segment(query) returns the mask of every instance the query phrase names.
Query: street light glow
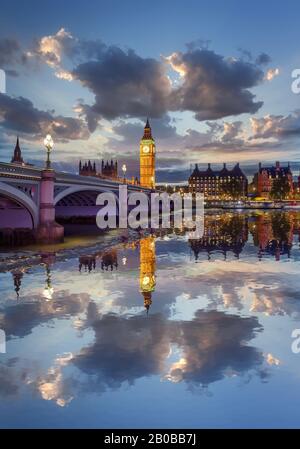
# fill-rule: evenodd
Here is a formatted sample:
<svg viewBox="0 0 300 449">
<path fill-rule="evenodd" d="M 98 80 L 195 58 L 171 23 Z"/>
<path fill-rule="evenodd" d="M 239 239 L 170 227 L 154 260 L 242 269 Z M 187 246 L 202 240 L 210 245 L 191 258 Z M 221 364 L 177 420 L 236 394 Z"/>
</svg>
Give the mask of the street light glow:
<svg viewBox="0 0 300 449">
<path fill-rule="evenodd" d="M 46 167 L 48 170 L 51 169 L 50 153 L 54 145 L 54 142 L 50 134 L 47 134 L 44 140 L 44 144 L 47 151 L 47 156 Z"/>
<path fill-rule="evenodd" d="M 49 134 L 48 133 L 44 140 L 44 144 L 47 150 L 50 151 L 52 150 L 54 143 L 54 142 L 51 135 Z"/>
</svg>

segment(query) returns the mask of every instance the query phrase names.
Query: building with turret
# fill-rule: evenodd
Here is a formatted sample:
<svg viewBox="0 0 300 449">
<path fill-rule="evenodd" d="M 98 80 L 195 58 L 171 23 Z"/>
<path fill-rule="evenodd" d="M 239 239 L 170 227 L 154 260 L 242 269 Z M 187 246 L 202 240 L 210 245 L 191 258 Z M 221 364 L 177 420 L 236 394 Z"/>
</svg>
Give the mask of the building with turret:
<svg viewBox="0 0 300 449">
<path fill-rule="evenodd" d="M 100 173 L 97 169 L 95 161 L 93 163 L 89 160 L 88 162 L 82 163 L 82 161 L 79 162 L 79 174 L 82 176 L 104 177 L 111 178 L 113 179 L 118 177 L 118 162 L 113 160 L 109 161 L 111 162 L 102 160 L 101 163 L 101 169 Z"/>
<path fill-rule="evenodd" d="M 289 164 L 285 167 L 281 166 L 280 162 L 278 160 L 274 166 L 263 166 L 259 162 L 258 172 L 254 176 L 254 183 L 258 196 L 268 199 L 270 198 L 274 180 L 279 179 L 286 178 L 290 187 L 290 195 L 293 195 L 294 189 L 293 175 Z"/>
<path fill-rule="evenodd" d="M 21 150 L 19 144 L 19 137 L 17 137 L 17 141 L 15 147 L 13 156 L 11 160 L 11 163 L 22 165 L 24 165 L 24 159 L 23 161 Z"/>
</svg>

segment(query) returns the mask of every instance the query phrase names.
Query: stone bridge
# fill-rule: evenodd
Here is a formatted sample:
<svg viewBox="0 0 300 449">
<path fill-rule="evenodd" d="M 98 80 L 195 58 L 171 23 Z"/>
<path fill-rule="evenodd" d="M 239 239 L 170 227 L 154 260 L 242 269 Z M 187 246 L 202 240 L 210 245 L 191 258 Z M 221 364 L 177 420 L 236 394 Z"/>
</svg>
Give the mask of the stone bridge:
<svg viewBox="0 0 300 449">
<path fill-rule="evenodd" d="M 113 192 L 118 197 L 120 182 L 102 178 L 84 176 L 40 168 L 34 166 L 0 162 L 0 228 L 30 228 L 38 231 L 41 238 L 51 241 L 55 240 L 51 233 L 56 232 L 61 233 L 60 226 L 55 223 L 56 217 L 89 216 L 95 216 L 99 208 L 96 204 L 96 199 L 99 193 L 106 192 Z M 128 184 L 128 191 L 143 191 L 150 194 L 151 190 L 142 188 L 138 185 Z"/>
</svg>

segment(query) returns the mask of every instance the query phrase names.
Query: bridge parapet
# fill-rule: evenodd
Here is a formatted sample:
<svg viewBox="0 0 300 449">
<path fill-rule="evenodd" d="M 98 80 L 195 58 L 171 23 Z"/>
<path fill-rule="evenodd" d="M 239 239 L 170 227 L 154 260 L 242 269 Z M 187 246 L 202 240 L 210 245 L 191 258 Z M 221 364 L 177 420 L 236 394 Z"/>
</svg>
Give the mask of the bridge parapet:
<svg viewBox="0 0 300 449">
<path fill-rule="evenodd" d="M 42 179 L 41 178 L 41 173 L 42 169 L 37 167 L 22 165 L 0 162 L 0 177 L 12 177 L 16 178 L 16 177 L 21 179 L 25 177 L 26 178 Z"/>
</svg>

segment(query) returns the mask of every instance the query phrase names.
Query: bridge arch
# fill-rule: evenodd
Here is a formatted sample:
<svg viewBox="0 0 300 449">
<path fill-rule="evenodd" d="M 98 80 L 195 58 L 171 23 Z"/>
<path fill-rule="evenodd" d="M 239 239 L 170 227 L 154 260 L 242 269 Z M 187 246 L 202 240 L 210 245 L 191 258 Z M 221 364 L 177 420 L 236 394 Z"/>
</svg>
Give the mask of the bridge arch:
<svg viewBox="0 0 300 449">
<path fill-rule="evenodd" d="M 26 209 L 29 213 L 31 217 L 32 221 L 32 225 L 34 229 L 38 227 L 39 221 L 39 211 L 38 207 L 31 198 L 28 197 L 25 193 L 14 187 L 10 185 L 0 181 L 0 195 L 4 196 L 4 197 L 12 200 Z"/>
<path fill-rule="evenodd" d="M 82 194 L 90 192 L 94 193 L 97 195 L 101 193 L 107 192 L 111 192 L 115 195 L 117 203 L 118 201 L 118 197 L 117 193 L 108 188 L 93 186 L 71 186 L 58 193 L 54 199 L 54 205 L 57 206 L 59 202 L 68 197 L 69 197 L 74 194 L 78 194 L 83 193 Z"/>
<path fill-rule="evenodd" d="M 95 203 L 99 193 L 111 192 L 115 197 L 117 209 L 118 207 L 118 190 L 113 191 L 107 187 L 89 186 L 71 186 L 60 192 L 55 196 L 54 202 L 56 213 L 56 218 L 59 222 L 66 223 L 70 220 L 84 219 L 88 219 L 92 217 L 96 218 L 98 212 L 101 207 Z"/>
</svg>

